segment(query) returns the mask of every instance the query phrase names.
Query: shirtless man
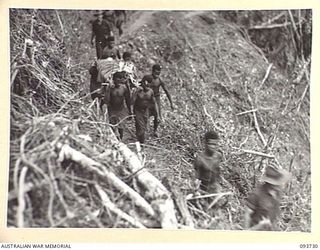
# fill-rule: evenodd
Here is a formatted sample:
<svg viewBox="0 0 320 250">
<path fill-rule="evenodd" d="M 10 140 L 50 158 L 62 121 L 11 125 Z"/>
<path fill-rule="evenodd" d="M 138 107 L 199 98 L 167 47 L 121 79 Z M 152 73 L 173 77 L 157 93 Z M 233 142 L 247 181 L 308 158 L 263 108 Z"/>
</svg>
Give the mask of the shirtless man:
<svg viewBox="0 0 320 250">
<path fill-rule="evenodd" d="M 170 94 L 165 85 L 163 81 L 159 78 L 161 71 L 161 66 L 157 64 L 154 64 L 152 68 L 152 74 L 147 77 L 152 77 L 152 81 L 149 85 L 149 87 L 153 90 L 155 99 L 158 107 L 158 112 L 155 112 L 155 107 L 152 107 L 150 111 L 150 116 L 154 116 L 154 136 L 157 137 L 157 130 L 159 123 L 160 122 L 162 118 L 161 113 L 160 92 L 160 86 L 162 87 L 170 103 L 172 111 L 174 109 L 172 101 Z M 159 114 L 159 119 L 158 117 Z"/>
<path fill-rule="evenodd" d="M 196 171 L 197 178 L 200 182 L 200 189 L 207 192 L 212 193 L 219 191 L 220 168 L 220 164 L 222 160 L 222 153 L 219 146 L 219 138 L 218 134 L 214 131 L 209 131 L 205 133 L 204 147 L 204 151 L 199 154 L 196 159 L 194 163 L 194 167 Z"/>
<path fill-rule="evenodd" d="M 109 36 L 107 40 L 108 44 L 107 45 L 103 50 L 102 52 L 101 59 L 106 59 L 110 57 L 114 59 L 120 59 L 121 57 L 120 53 L 117 47 L 115 47 L 115 40 L 114 36 Z"/>
<path fill-rule="evenodd" d="M 113 73 L 113 81 L 114 85 L 110 85 L 106 87 L 106 93 L 103 101 L 107 104 L 110 124 L 114 126 L 112 128 L 115 133 L 117 126 L 119 134 L 119 138 L 121 141 L 123 137 L 124 127 L 124 120 L 128 115 L 132 115 L 130 104 L 130 93 L 126 86 L 122 84 L 124 75 L 120 72 Z M 125 102 L 128 110 L 127 114 L 124 103 Z"/>
<path fill-rule="evenodd" d="M 147 128 L 148 120 L 151 108 L 152 109 L 154 109 L 156 113 L 155 115 L 158 119 L 158 107 L 154 94 L 153 90 L 147 86 L 152 82 L 152 77 L 150 76 L 144 76 L 141 82 L 141 87 L 139 87 L 134 91 L 132 99 L 132 103 L 135 116 L 136 137 L 140 143 L 144 143 L 145 141 L 145 133 Z"/>
</svg>

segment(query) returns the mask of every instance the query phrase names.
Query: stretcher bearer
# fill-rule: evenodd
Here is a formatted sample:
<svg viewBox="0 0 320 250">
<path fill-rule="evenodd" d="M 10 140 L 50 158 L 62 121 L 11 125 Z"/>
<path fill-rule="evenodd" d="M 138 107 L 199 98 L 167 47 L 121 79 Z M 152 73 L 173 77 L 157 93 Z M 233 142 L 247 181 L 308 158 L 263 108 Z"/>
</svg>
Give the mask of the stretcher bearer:
<svg viewBox="0 0 320 250">
<path fill-rule="evenodd" d="M 152 77 L 148 76 L 144 76 L 141 82 L 141 87 L 136 88 L 133 92 L 132 97 L 132 102 L 135 118 L 136 135 L 137 139 L 140 143 L 145 143 L 145 133 L 147 129 L 148 121 L 151 111 L 157 113 L 153 114 L 158 118 L 158 107 L 155 98 L 154 93 L 152 89 L 147 86 L 152 82 Z"/>
<path fill-rule="evenodd" d="M 125 119 L 127 116 L 132 114 L 131 110 L 130 99 L 130 93 L 125 85 L 121 84 L 123 80 L 124 76 L 121 72 L 117 72 L 113 74 L 113 83 L 115 84 L 110 84 L 106 86 L 106 92 L 104 97 L 104 101 L 107 105 L 108 109 L 109 123 L 114 126 L 112 128 L 116 133 L 118 129 L 119 134 L 118 138 L 122 141 L 124 131 L 124 127 Z M 127 111 L 125 107 L 126 102 Z"/>
<path fill-rule="evenodd" d="M 154 137 L 158 137 L 157 133 L 157 129 L 159 125 L 159 123 L 162 119 L 161 111 L 160 94 L 160 86 L 163 89 L 170 103 L 172 111 L 174 109 L 172 99 L 170 94 L 166 87 L 165 83 L 164 83 L 160 77 L 161 71 L 161 67 L 159 64 L 155 64 L 152 68 L 152 74 L 146 76 L 151 77 L 152 80 L 149 86 L 153 91 L 159 111 L 159 113 L 155 112 L 155 108 L 154 106 L 151 110 L 151 116 L 154 116 Z M 159 115 L 159 118 L 156 116 Z"/>
<path fill-rule="evenodd" d="M 121 56 L 119 50 L 115 45 L 115 38 L 113 36 L 109 36 L 107 40 L 107 45 L 103 50 L 101 55 L 101 59 L 105 59 L 109 58 L 116 59 L 121 59 Z"/>
</svg>

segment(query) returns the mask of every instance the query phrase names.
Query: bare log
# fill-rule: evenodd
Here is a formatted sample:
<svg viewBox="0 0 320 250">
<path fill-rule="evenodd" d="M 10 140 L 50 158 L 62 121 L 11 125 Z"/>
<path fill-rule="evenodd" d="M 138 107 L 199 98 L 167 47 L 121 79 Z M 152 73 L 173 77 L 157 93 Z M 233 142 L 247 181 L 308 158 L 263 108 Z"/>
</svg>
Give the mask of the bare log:
<svg viewBox="0 0 320 250">
<path fill-rule="evenodd" d="M 91 209 L 86 206 L 86 200 L 78 196 L 76 192 L 68 185 L 64 185 L 64 186 L 66 189 L 71 195 L 78 203 L 80 206 L 80 208 L 82 208 L 81 205 L 83 205 L 83 209 L 86 211 L 88 218 L 95 222 L 98 227 L 103 228 L 104 226 L 97 218 L 91 210 Z M 67 217 L 70 218 L 70 214 L 69 212 L 69 217 L 67 213 Z"/>
<path fill-rule="evenodd" d="M 79 164 L 84 167 L 85 167 L 103 177 L 105 177 L 118 189 L 129 196 L 130 196 L 133 201 L 148 214 L 153 217 L 156 214 L 150 204 L 139 194 L 126 184 L 122 181 L 113 173 L 108 170 L 101 164 L 88 157 L 82 153 L 72 148 L 68 144 L 62 145 L 61 143 L 57 143 L 57 148 L 60 148 L 59 161 L 62 161 L 66 159 L 69 159 Z"/>
<path fill-rule="evenodd" d="M 119 142 L 114 142 L 117 143 L 117 150 L 121 153 L 128 163 L 129 170 L 133 173 L 137 173 L 136 176 L 137 179 L 147 191 L 147 195 L 152 199 L 152 206 L 159 215 L 159 217 L 162 228 L 169 229 L 177 229 L 178 225 L 175 213 L 173 200 L 171 199 L 170 194 L 160 181 L 156 178 L 142 166 L 141 162 L 137 156 L 123 143 Z"/>
</svg>

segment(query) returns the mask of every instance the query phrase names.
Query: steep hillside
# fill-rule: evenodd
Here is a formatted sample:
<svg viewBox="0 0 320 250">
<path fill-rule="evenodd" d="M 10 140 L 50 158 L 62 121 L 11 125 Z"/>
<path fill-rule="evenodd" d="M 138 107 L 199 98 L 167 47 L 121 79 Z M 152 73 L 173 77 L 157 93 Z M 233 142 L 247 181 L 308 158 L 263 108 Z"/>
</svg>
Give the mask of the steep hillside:
<svg viewBox="0 0 320 250">
<path fill-rule="evenodd" d="M 232 196 L 224 196 L 224 203 L 205 212 L 201 203 L 187 202 L 195 228 L 242 230 L 244 199 L 258 182 L 265 157 L 258 154 L 274 155 L 281 166 L 292 173 L 292 181 L 286 187 L 283 195 L 282 216 L 278 226 L 283 231 L 310 231 L 311 221 L 311 204 L 309 120 L 308 92 L 304 100 L 303 95 L 308 79 L 290 83 L 276 66 L 271 66 L 261 50 L 249 40 L 244 30 L 222 18 L 217 12 L 175 11 L 136 11 L 129 13 L 129 21 L 125 24 L 124 33 L 119 40 L 121 51 L 131 51 L 141 76 L 151 71 L 152 64 L 159 63 L 163 66 L 161 78 L 167 83 L 176 109 L 171 111 L 166 98 L 162 94 L 163 121 L 160 127 L 160 138 L 149 137 L 142 150 L 143 167 L 160 180 L 173 195 L 176 203 L 176 215 L 180 224 L 186 224 L 178 201 L 197 191 L 192 163 L 195 156 L 202 148 L 202 135 L 209 129 L 215 129 L 222 138 L 221 147 L 225 153 L 222 165 L 222 192 L 232 192 Z M 22 167 L 21 161 L 32 166 L 33 172 L 26 178 L 35 186 L 27 196 L 26 225 L 32 227 L 56 226 L 73 227 L 131 227 L 107 211 L 103 211 L 93 183 L 101 183 L 115 204 L 148 227 L 159 227 L 157 219 L 146 217 L 121 194 L 107 184 L 96 173 L 79 171 L 79 162 L 58 162 L 54 142 L 60 140 L 97 161 L 106 165 L 124 181 L 142 194 L 148 194 L 136 184 L 135 174 L 129 174 L 122 166 L 128 164 L 114 145 L 114 139 L 107 126 L 96 116 L 89 96 L 78 97 L 88 93 L 89 76 L 88 69 L 95 55 L 95 50 L 89 46 L 91 13 L 87 11 L 47 11 L 29 12 L 19 11 L 11 14 L 11 21 L 17 25 L 12 27 L 11 47 L 13 63 L 23 49 L 18 41 L 21 30 L 29 32 L 32 21 L 25 23 L 26 27 L 19 24 L 18 19 L 31 20 L 31 15 L 38 17 L 33 24 L 35 30 L 41 27 L 44 31 L 30 37 L 36 44 L 35 63 L 26 69 L 28 81 L 18 75 L 27 92 L 22 96 L 12 95 L 12 113 L 10 182 L 9 189 L 13 194 L 17 185 L 19 172 Z M 9 201 L 8 225 L 15 227 L 17 202 L 14 197 Z M 133 123 L 129 124 L 124 141 L 132 150 L 136 151 Z M 49 183 L 41 183 L 41 169 L 50 173 Z M 57 71 L 54 65 L 49 65 L 53 57 L 61 66 L 55 78 L 49 74 Z M 98 215 L 79 219 L 91 211 L 98 211 Z M 57 46 L 59 38 L 63 41 L 65 52 Z M 70 190 L 65 185 L 70 182 L 74 183 Z M 41 59 L 47 54 L 51 60 Z M 84 135 L 92 138 L 83 141 Z M 81 203 L 82 210 L 75 209 Z M 40 90 L 46 93 L 37 96 Z M 54 176 L 60 182 L 53 182 Z M 49 66 L 43 66 L 44 60 Z M 53 205 L 55 199 L 60 202 Z"/>
<path fill-rule="evenodd" d="M 170 87 L 177 110 L 171 113 L 167 100 L 163 100 L 167 108 L 162 133 L 165 143 L 155 142 L 170 150 L 166 158 L 157 149 L 149 153 L 156 155 L 157 163 L 167 159 L 164 169 L 170 173 L 169 178 L 172 185 L 181 186 L 187 190 L 192 186 L 192 166 L 184 161 L 191 163 L 194 153 L 201 148 L 200 138 L 209 127 L 221 132 L 226 157 L 223 167 L 226 190 L 235 189 L 236 194 L 243 198 L 255 184 L 255 178 L 260 175 L 261 165 L 261 157 L 245 153 L 240 149 L 245 149 L 275 154 L 282 167 L 289 169 L 295 177 L 286 193 L 288 205 L 297 202 L 300 196 L 310 192 L 309 179 L 310 169 L 308 105 L 303 106 L 304 112 L 295 112 L 297 99 L 301 97 L 305 84 L 295 85 L 290 82 L 274 67 L 268 72 L 269 65 L 261 50 L 249 41 L 240 29 L 220 18 L 217 13 L 199 12 L 146 12 L 132 17 L 132 22 L 122 42 L 131 43 L 140 50 L 135 54 L 142 72 L 150 71 L 151 64 L 155 62 L 162 64 L 165 69 L 162 76 Z M 257 109 L 256 115 L 261 132 L 265 141 L 274 140 L 270 149 L 266 151 L 256 130 L 254 118 L 251 112 L 239 116 L 239 113 Z M 231 204 L 231 211 L 235 208 L 234 218 L 240 219 L 237 204 Z M 308 210 L 309 205 L 301 203 Z M 293 221 L 283 227 L 291 226 Z M 164 172 L 160 171 L 158 177 Z M 296 197 L 291 196 L 298 193 Z"/>
</svg>

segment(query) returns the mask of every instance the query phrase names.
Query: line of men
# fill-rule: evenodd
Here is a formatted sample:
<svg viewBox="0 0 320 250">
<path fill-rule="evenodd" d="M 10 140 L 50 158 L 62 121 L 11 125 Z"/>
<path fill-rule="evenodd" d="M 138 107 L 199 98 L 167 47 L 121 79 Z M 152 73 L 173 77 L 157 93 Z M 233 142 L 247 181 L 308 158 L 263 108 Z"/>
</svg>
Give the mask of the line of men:
<svg viewBox="0 0 320 250">
<path fill-rule="evenodd" d="M 135 67 L 129 52 L 124 52 L 122 58 L 123 62 L 122 71 L 112 74 L 112 84 L 107 84 L 103 86 L 104 90 L 103 101 L 107 106 L 109 117 L 109 123 L 113 126 L 113 130 L 119 134 L 119 139 L 123 139 L 124 129 L 124 125 L 123 121 L 134 113 L 137 140 L 141 143 L 145 143 L 145 134 L 148 125 L 149 117 L 154 116 L 153 135 L 157 137 L 157 131 L 161 118 L 160 87 L 162 87 L 170 103 L 172 111 L 174 109 L 171 96 L 164 83 L 160 78 L 161 66 L 158 64 L 153 65 L 151 74 L 146 74 L 138 85 L 135 81 Z M 280 214 L 280 195 L 281 187 L 289 180 L 289 173 L 284 170 L 279 168 L 272 160 L 266 167 L 261 178 L 261 184 L 253 191 L 249 195 L 247 199 L 244 220 L 244 228 L 252 230 L 262 230 L 267 231 L 276 229 L 276 221 Z M 204 151 L 198 154 L 194 162 L 194 166 L 200 189 L 207 193 L 216 193 L 220 191 L 219 181 L 221 176 L 220 165 L 222 161 L 222 153 L 220 145 L 221 142 L 218 135 L 215 131 L 208 131 L 204 137 Z M 105 31 L 98 30 L 105 25 L 104 21 L 103 13 L 99 12 L 97 20 L 93 25 L 93 35 L 96 39 L 96 43 L 97 59 L 104 59 L 111 58 L 114 60 L 121 59 L 119 51 L 115 46 L 115 41 L 111 29 L 106 28 Z M 90 90 L 93 92 L 92 98 L 99 97 L 99 93 L 95 93 L 92 90 L 97 89 L 99 85 Z M 95 76 L 97 69 L 90 72 L 92 76 Z M 98 35 L 105 32 L 103 36 Z"/>
<path fill-rule="evenodd" d="M 123 136 L 123 127 L 120 122 L 132 113 L 131 105 L 133 108 L 133 113 L 135 117 L 136 135 L 141 144 L 145 142 L 145 132 L 147 128 L 148 120 L 150 116 L 154 116 L 154 135 L 156 136 L 157 127 L 161 118 L 161 110 L 159 89 L 160 85 L 164 88 L 173 110 L 172 100 L 169 93 L 166 89 L 164 84 L 159 77 L 161 70 L 161 66 L 157 64 L 152 66 L 152 74 L 144 76 L 141 81 L 141 86 L 135 88 L 130 98 L 130 90 L 125 83 L 127 80 L 123 72 L 116 72 L 113 76 L 113 85 L 109 85 L 105 95 L 104 100 L 108 105 L 109 121 L 111 125 L 118 126 L 120 140 Z M 282 187 L 289 179 L 290 174 L 286 171 L 278 167 L 274 161 L 270 161 L 264 170 L 261 180 L 261 184 L 248 195 L 244 218 L 244 228 L 250 230 L 272 231 L 277 230 L 276 222 L 280 215 L 280 195 Z M 220 189 L 221 172 L 220 167 L 222 160 L 223 153 L 221 149 L 221 141 L 218 135 L 215 131 L 209 131 L 205 134 L 204 143 L 204 151 L 199 153 L 194 162 L 194 168 L 196 173 L 196 177 L 199 181 L 199 186 L 201 190 L 207 193 L 218 193 Z M 127 113 L 124 104 L 126 103 L 128 111 Z"/>
<path fill-rule="evenodd" d="M 90 70 L 91 76 L 90 90 L 92 99 L 98 98 L 102 98 L 102 105 L 106 103 L 109 117 L 109 122 L 121 141 L 124 133 L 124 120 L 129 116 L 134 115 L 137 140 L 141 143 L 145 143 L 145 135 L 148 125 L 149 117 L 154 117 L 153 130 L 153 135 L 158 138 L 157 129 L 162 118 L 160 96 L 160 87 L 163 89 L 170 103 L 171 109 L 174 110 L 174 108 L 171 96 L 165 84 L 160 77 L 162 67 L 158 64 L 153 65 L 151 74 L 144 75 L 140 83 L 137 83 L 134 78 L 130 78 L 130 76 L 135 75 L 135 67 L 131 60 L 131 54 L 128 52 L 123 52 L 123 59 L 120 63 L 122 70 L 114 73 L 112 76 L 112 83 L 106 83 L 102 80 L 97 79 L 98 75 L 97 67 L 92 66 Z M 108 60 L 114 60 L 114 57 L 108 57 Z M 100 92 L 95 90 L 102 90 Z"/>
<path fill-rule="evenodd" d="M 161 67 L 158 63 L 152 66 L 152 73 L 144 76 L 140 82 L 140 86 L 134 86 L 130 80 L 126 76 L 125 72 L 117 72 L 113 74 L 113 84 L 108 86 L 105 91 L 104 102 L 107 104 L 109 117 L 109 123 L 114 126 L 114 131 L 118 127 L 119 139 L 123 138 L 124 123 L 122 121 L 129 115 L 134 114 L 136 133 L 137 140 L 141 143 L 145 143 L 145 135 L 148 125 L 149 117 L 154 117 L 153 132 L 154 137 L 158 137 L 157 131 L 159 124 L 162 119 L 160 96 L 160 87 L 162 87 L 168 97 L 172 110 L 174 109 L 170 93 L 167 89 L 165 83 L 160 79 Z M 127 107 L 125 109 L 125 103 Z"/>
<path fill-rule="evenodd" d="M 120 62 L 121 72 L 117 72 L 113 75 L 112 80 L 113 84 L 105 84 L 101 92 L 97 91 L 101 86 L 105 79 L 99 79 L 99 73 L 95 64 L 90 70 L 91 77 L 90 88 L 92 99 L 98 98 L 103 99 L 100 105 L 107 104 L 109 118 L 109 122 L 113 127 L 115 131 L 118 129 L 119 139 L 123 139 L 124 127 L 123 120 L 129 115 L 135 114 L 136 137 L 140 143 L 145 143 L 145 134 L 147 127 L 149 117 L 154 116 L 154 126 L 153 135 L 158 138 L 157 130 L 162 117 L 161 113 L 160 94 L 160 87 L 162 87 L 169 100 L 172 110 L 174 110 L 171 96 L 164 83 L 160 78 L 161 68 L 159 64 L 153 65 L 151 74 L 145 75 L 139 83 L 136 82 L 137 76 L 135 67 L 129 52 L 123 52 L 122 59 L 119 50 L 115 45 L 115 38 L 112 23 L 119 29 L 119 37 L 123 32 L 121 26 L 126 20 L 126 12 L 119 10 L 110 11 L 105 11 L 99 10 L 93 15 L 97 18 L 92 24 L 92 29 L 91 44 L 95 40 L 97 60 L 111 59 Z M 126 103 L 127 109 L 125 108 Z"/>
</svg>

